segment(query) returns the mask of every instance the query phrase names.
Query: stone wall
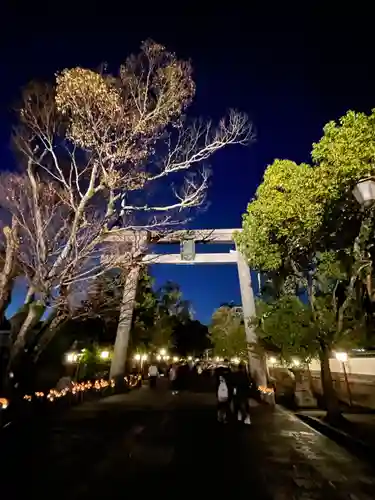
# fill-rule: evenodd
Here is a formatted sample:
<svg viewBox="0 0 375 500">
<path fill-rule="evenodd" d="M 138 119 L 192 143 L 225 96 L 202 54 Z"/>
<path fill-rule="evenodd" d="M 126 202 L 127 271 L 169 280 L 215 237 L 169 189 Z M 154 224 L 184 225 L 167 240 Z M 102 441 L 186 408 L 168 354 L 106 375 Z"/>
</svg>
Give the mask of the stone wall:
<svg viewBox="0 0 375 500">
<path fill-rule="evenodd" d="M 375 409 L 375 357 L 361 358 L 349 358 L 345 365 L 347 375 L 348 383 L 346 383 L 344 371 L 342 363 L 335 359 L 330 359 L 330 365 L 334 382 L 335 388 L 341 400 L 349 404 L 351 398 L 352 403 L 359 406 Z M 290 393 L 294 391 L 294 394 L 311 392 L 318 400 L 322 393 L 320 374 L 320 365 L 318 361 L 314 361 L 309 365 L 310 373 L 306 370 L 295 375 L 285 368 L 273 367 L 269 367 L 270 376 L 275 380 L 276 392 L 280 395 L 290 397 Z M 312 406 L 311 403 L 305 406 Z"/>
<path fill-rule="evenodd" d="M 344 364 L 336 359 L 330 359 L 330 366 L 335 387 L 341 400 L 349 403 L 350 397 L 354 404 L 375 409 L 375 357 L 359 357 L 355 358 L 348 358 L 348 361 Z M 320 395 L 322 391 L 320 377 L 320 363 L 314 360 L 309 366 L 312 376 L 314 390 Z M 346 383 L 344 371 L 344 366 L 347 374 L 348 384 Z"/>
</svg>

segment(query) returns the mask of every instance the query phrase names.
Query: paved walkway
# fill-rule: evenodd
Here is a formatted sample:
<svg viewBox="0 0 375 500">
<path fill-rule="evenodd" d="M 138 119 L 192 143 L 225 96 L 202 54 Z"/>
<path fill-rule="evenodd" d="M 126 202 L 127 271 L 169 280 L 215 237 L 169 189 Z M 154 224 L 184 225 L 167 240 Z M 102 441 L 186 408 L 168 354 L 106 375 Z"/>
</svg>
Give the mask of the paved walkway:
<svg viewBox="0 0 375 500">
<path fill-rule="evenodd" d="M 375 413 L 344 413 L 343 415 L 345 419 L 338 428 L 351 436 L 364 442 L 366 445 L 375 449 Z M 312 417 L 319 420 L 323 420 L 325 416 L 325 411 L 315 410 L 303 410 L 298 412 L 302 415 Z"/>
<path fill-rule="evenodd" d="M 19 435 L 1 470 L 1 494 L 12 493 L 12 498 L 21 497 L 21 493 L 38 498 L 88 499 L 127 498 L 133 494 L 137 498 L 158 497 L 165 498 L 192 497 L 233 498 L 237 495 L 254 499 L 294 500 L 330 499 L 370 500 L 374 498 L 375 478 L 372 470 L 328 439 L 310 428 L 291 414 L 278 408 L 259 406 L 252 408 L 253 425 L 249 427 L 218 425 L 215 419 L 215 401 L 211 394 L 182 394 L 174 397 L 164 392 L 154 393 L 145 388 L 127 395 L 113 396 L 98 402 L 85 404 L 72 410 L 57 422 L 46 424 L 40 422 L 40 429 L 26 429 L 23 436 Z"/>
</svg>

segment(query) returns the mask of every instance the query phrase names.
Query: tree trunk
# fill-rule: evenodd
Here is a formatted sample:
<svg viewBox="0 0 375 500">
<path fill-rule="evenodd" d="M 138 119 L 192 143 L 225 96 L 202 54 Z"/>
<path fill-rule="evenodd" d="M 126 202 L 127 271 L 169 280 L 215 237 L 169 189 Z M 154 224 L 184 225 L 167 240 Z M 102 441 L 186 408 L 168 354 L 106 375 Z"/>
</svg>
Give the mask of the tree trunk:
<svg viewBox="0 0 375 500">
<path fill-rule="evenodd" d="M 121 306 L 120 307 L 120 314 L 115 343 L 114 352 L 111 365 L 110 373 L 110 377 L 116 379 L 116 385 L 121 386 L 125 372 L 125 367 L 130 334 L 138 280 L 140 271 L 140 265 L 136 265 L 131 268 L 126 278 Z"/>
<path fill-rule="evenodd" d="M 47 348 L 49 344 L 53 339 L 58 330 L 58 328 L 62 323 L 68 319 L 69 315 L 64 311 L 55 311 L 46 319 L 41 328 L 42 331 L 40 337 L 36 342 L 36 350 L 33 356 L 34 363 L 37 363 L 40 357 Z"/>
<path fill-rule="evenodd" d="M 321 349 L 319 354 L 320 358 L 321 366 L 321 379 L 324 399 L 326 407 L 327 413 L 326 417 L 328 421 L 334 422 L 342 419 L 342 415 L 337 394 L 334 387 L 329 362 L 329 356 L 330 352 L 327 345 L 323 342 L 321 342 Z"/>
<path fill-rule="evenodd" d="M 7 308 L 11 301 L 13 285 L 14 284 L 14 280 L 12 277 L 11 279 L 7 281 L 5 285 L 1 286 L 0 293 L 0 324 L 4 321 L 5 315 Z"/>
<path fill-rule="evenodd" d="M 43 304 L 38 302 L 30 303 L 26 318 L 25 318 L 13 344 L 11 349 L 8 368 L 10 368 L 18 357 L 24 350 L 26 346 L 29 337 L 33 329 L 43 315 L 47 307 Z"/>
<path fill-rule="evenodd" d="M 12 228 L 6 227 L 3 230 L 5 238 L 5 251 L 3 263 L 3 268 L 0 274 L 0 321 L 2 321 L 5 315 L 5 312 L 11 300 L 11 294 L 15 277 L 17 272 L 16 265 L 16 261 L 18 246 L 18 224 L 13 217 L 12 222 Z"/>
</svg>

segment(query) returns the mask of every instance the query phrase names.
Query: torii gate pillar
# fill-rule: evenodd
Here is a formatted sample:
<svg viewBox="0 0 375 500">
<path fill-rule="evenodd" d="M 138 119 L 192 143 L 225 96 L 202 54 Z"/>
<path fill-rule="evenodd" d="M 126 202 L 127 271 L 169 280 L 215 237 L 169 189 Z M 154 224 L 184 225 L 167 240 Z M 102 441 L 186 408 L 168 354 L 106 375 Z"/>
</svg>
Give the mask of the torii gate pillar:
<svg viewBox="0 0 375 500">
<path fill-rule="evenodd" d="M 258 386 L 266 386 L 267 384 L 264 362 L 253 349 L 256 345 L 257 341 L 257 337 L 254 330 L 254 327 L 251 323 L 251 319 L 256 315 L 254 294 L 251 281 L 251 274 L 250 269 L 246 260 L 242 253 L 237 250 L 237 263 L 240 287 L 241 294 L 242 308 L 245 327 L 246 339 L 250 348 L 249 353 L 249 365 L 252 376 L 255 380 Z"/>
</svg>

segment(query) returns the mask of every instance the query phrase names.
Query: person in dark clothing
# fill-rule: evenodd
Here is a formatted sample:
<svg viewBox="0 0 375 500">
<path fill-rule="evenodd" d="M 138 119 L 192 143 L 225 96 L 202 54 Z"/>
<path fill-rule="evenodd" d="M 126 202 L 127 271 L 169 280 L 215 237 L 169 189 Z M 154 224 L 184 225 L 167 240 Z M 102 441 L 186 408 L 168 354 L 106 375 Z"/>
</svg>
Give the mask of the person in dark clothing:
<svg viewBox="0 0 375 500">
<path fill-rule="evenodd" d="M 172 393 L 172 395 L 176 395 L 178 392 L 178 367 L 176 364 L 172 364 L 172 365 L 169 371 L 169 376 L 170 386 Z"/>
<path fill-rule="evenodd" d="M 229 421 L 231 414 L 231 404 L 233 395 L 232 373 L 228 363 L 217 368 L 215 372 L 216 378 L 216 386 L 217 402 L 217 415 L 218 421 L 222 423 L 226 423 Z"/>
<path fill-rule="evenodd" d="M 184 391 L 188 389 L 188 382 L 190 370 L 189 371 L 189 367 L 186 363 L 182 363 L 178 368 L 176 385 L 179 391 Z"/>
<path fill-rule="evenodd" d="M 247 425 L 251 424 L 250 414 L 249 407 L 249 399 L 252 395 L 253 387 L 253 383 L 248 374 L 245 365 L 240 362 L 237 372 L 234 373 L 232 378 L 233 384 L 233 390 L 234 394 L 233 398 L 234 406 L 234 410 L 237 415 L 238 420 L 243 422 Z"/>
</svg>

